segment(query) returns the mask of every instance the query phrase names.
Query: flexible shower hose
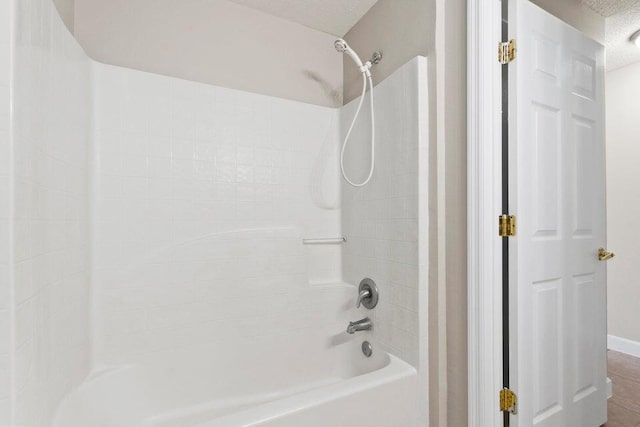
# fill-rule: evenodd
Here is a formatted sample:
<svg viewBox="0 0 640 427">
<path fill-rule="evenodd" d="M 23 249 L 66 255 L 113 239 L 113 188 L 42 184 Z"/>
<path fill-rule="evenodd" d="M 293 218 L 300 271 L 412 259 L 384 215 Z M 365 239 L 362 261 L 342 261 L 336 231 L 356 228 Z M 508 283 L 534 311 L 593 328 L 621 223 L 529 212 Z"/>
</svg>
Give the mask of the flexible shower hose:
<svg viewBox="0 0 640 427">
<path fill-rule="evenodd" d="M 355 114 L 347 133 L 341 150 L 340 163 L 342 175 L 346 182 L 355 187 L 361 187 L 367 184 L 371 180 L 375 166 L 375 127 L 374 104 L 373 86 L 370 74 L 363 71 L 362 73 L 363 81 L 363 88 L 359 103 Z M 369 173 L 366 179 L 361 183 L 355 183 L 348 178 L 345 171 L 344 162 L 344 154 L 352 131 L 358 116 L 361 110 L 366 93 L 367 83 L 369 84 L 370 90 L 371 116 L 371 161 Z"/>
</svg>

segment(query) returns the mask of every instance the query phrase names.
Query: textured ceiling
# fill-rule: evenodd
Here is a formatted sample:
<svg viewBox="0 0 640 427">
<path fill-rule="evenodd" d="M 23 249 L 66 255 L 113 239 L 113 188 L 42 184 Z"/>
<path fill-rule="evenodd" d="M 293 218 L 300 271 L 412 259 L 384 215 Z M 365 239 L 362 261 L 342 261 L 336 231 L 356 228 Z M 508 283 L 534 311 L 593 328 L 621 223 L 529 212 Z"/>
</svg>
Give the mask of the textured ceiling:
<svg viewBox="0 0 640 427">
<path fill-rule="evenodd" d="M 638 0 L 582 0 L 582 3 L 586 5 L 599 14 L 605 17 L 608 17 L 625 11 L 638 2 Z"/>
<path fill-rule="evenodd" d="M 607 70 L 610 71 L 640 61 L 640 50 L 630 40 L 631 35 L 640 29 L 640 0 L 581 0 L 582 4 L 587 6 L 605 18 L 605 42 L 607 65 Z"/>
<path fill-rule="evenodd" d="M 609 71 L 640 61 L 640 49 L 634 44 L 630 40 L 631 35 L 640 29 L 640 0 L 637 0 L 629 7 L 627 0 L 621 0 L 620 3 L 627 3 L 627 6 L 619 12 L 606 18 L 606 25 L 605 44 L 607 55 L 607 70 Z"/>
<path fill-rule="evenodd" d="M 303 25 L 320 31 L 342 37 L 378 0 L 231 0 L 232 2 L 250 7 Z"/>
</svg>

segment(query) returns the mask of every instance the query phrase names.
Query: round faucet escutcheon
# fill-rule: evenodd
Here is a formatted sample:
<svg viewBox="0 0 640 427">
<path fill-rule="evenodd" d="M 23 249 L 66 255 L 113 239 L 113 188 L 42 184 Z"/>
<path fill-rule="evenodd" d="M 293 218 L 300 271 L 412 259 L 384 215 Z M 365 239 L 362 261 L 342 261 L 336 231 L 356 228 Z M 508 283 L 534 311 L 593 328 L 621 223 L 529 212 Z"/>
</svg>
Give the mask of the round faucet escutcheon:
<svg viewBox="0 0 640 427">
<path fill-rule="evenodd" d="M 356 305 L 357 309 L 362 305 L 368 309 L 372 309 L 378 304 L 379 296 L 378 288 L 373 280 L 369 278 L 365 278 L 359 283 L 358 293 L 358 297 Z"/>
</svg>

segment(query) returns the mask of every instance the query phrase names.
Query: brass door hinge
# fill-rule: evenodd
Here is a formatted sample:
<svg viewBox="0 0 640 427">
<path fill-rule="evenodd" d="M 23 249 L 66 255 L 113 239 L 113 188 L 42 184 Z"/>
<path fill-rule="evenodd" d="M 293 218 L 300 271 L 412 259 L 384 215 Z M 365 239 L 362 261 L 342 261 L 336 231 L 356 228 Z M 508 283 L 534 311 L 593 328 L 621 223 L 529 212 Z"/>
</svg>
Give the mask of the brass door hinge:
<svg viewBox="0 0 640 427">
<path fill-rule="evenodd" d="M 499 216 L 499 235 L 502 237 L 510 237 L 516 235 L 516 217 L 512 215 L 505 215 L 507 214 Z"/>
<path fill-rule="evenodd" d="M 517 414 L 517 397 L 515 393 L 509 389 L 505 388 L 500 391 L 499 397 L 500 403 L 500 412 L 509 412 L 513 414 Z"/>
<path fill-rule="evenodd" d="M 609 252 L 603 248 L 599 248 L 598 253 L 598 259 L 601 261 L 606 261 L 616 256 L 615 255 L 613 252 Z"/>
<path fill-rule="evenodd" d="M 509 40 L 511 41 L 499 43 L 498 50 L 498 60 L 500 64 L 508 64 L 516 58 L 516 40 Z"/>
</svg>

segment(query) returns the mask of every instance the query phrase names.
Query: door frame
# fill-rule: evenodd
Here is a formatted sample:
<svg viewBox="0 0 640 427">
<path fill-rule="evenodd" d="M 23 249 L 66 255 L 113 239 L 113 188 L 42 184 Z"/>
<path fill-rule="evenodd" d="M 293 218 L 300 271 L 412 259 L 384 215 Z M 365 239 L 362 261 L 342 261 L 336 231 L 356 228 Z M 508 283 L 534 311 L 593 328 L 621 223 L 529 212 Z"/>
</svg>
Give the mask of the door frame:
<svg viewBox="0 0 640 427">
<path fill-rule="evenodd" d="M 498 394 L 502 387 L 502 251 L 501 240 L 498 235 L 498 217 L 501 211 L 501 124 L 501 67 L 497 59 L 497 48 L 501 38 L 501 0 L 468 0 L 467 7 L 467 123 L 468 127 L 467 144 L 467 164 L 468 267 L 468 413 L 469 427 L 485 427 L 502 425 L 502 415 L 498 408 Z"/>
</svg>

